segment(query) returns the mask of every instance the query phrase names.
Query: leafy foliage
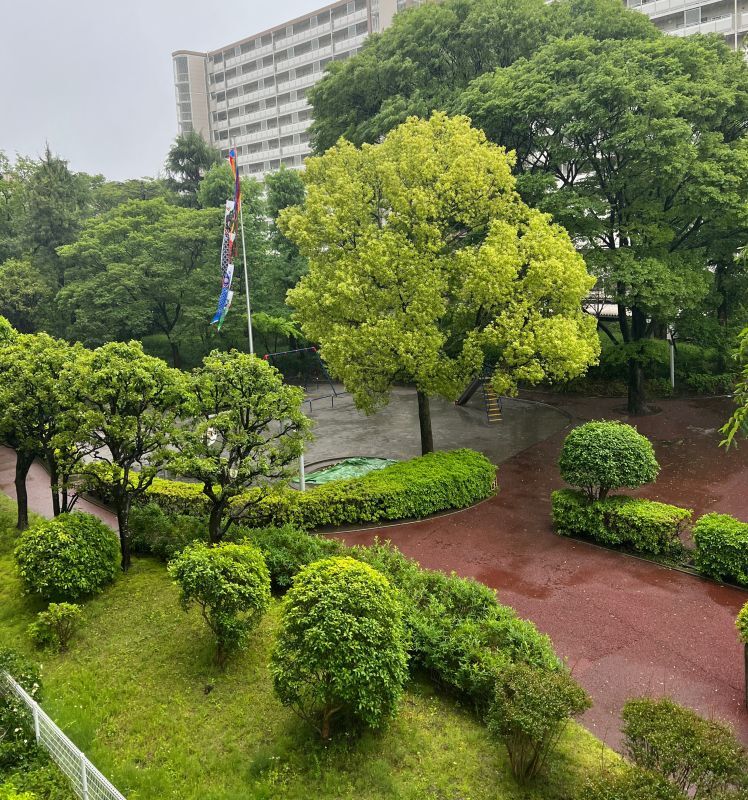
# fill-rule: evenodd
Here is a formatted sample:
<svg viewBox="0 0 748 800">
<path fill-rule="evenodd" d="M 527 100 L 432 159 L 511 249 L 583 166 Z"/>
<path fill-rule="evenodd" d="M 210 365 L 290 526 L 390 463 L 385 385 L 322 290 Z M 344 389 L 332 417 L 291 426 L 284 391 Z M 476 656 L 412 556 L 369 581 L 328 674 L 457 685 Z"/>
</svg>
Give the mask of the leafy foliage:
<svg viewBox="0 0 748 800">
<path fill-rule="evenodd" d="M 620 545 L 641 552 L 656 555 L 678 555 L 682 550 L 680 536 L 684 527 L 692 516 L 691 510 L 644 499 L 619 496 L 590 502 L 582 493 L 566 490 L 559 490 L 552 493 L 551 497 L 553 521 L 557 532 L 562 535 L 585 536 L 606 545 Z"/>
<path fill-rule="evenodd" d="M 225 544 L 212 548 L 198 541 L 187 547 L 169 564 L 168 571 L 180 588 L 182 605 L 186 611 L 194 603 L 200 607 L 203 618 L 217 640 L 216 662 L 222 667 L 231 653 L 246 646 L 249 634 L 270 605 L 270 577 L 261 552 L 251 545 Z"/>
<path fill-rule="evenodd" d="M 711 798 L 741 783 L 748 774 L 745 752 L 730 728 L 721 723 L 704 719 L 691 710 L 680 706 L 666 698 L 657 700 L 642 698 L 627 701 L 623 710 L 625 747 L 631 760 L 639 766 L 657 773 L 668 779 L 683 792 L 696 800 Z"/>
<path fill-rule="evenodd" d="M 208 527 L 206 518 L 179 514 L 170 515 L 166 513 L 159 504 L 151 501 L 142 505 L 134 505 L 130 513 L 130 544 L 133 553 L 152 555 L 163 561 L 170 561 L 187 546 L 195 541 L 208 541 Z"/>
<path fill-rule="evenodd" d="M 748 644 L 748 602 L 741 609 L 736 619 L 736 627 L 738 631 L 740 639 L 744 644 Z"/>
<path fill-rule="evenodd" d="M 423 517 L 449 509 L 466 507 L 490 496 L 495 491 L 496 467 L 481 454 L 465 449 L 448 452 L 438 452 L 393 465 L 358 478 L 332 482 L 305 492 L 285 491 L 266 494 L 264 489 L 251 489 L 238 496 L 235 502 L 247 508 L 242 514 L 242 524 L 252 527 L 283 526 L 289 524 L 308 530 L 321 527 Z M 156 478 L 142 499 L 154 501 L 170 514 L 206 515 L 210 502 L 199 484 L 165 480 Z"/>
<path fill-rule="evenodd" d="M 185 406 L 190 423 L 182 427 L 176 440 L 177 454 L 171 458 L 171 467 L 179 474 L 200 482 L 208 501 L 210 542 L 219 542 L 231 525 L 241 518 L 269 492 L 269 480 L 279 481 L 290 478 L 292 468 L 301 454 L 311 424 L 301 411 L 303 393 L 301 389 L 284 384 L 281 374 L 266 361 L 232 349 L 229 353 L 213 351 L 193 375 L 191 391 Z M 260 486 L 253 494 L 245 494 L 251 486 Z"/>
<path fill-rule="evenodd" d="M 696 545 L 694 560 L 696 567 L 707 575 L 720 580 L 731 580 L 742 585 L 748 585 L 748 524 L 729 515 L 712 513 L 699 518 L 693 527 L 693 538 Z"/>
<path fill-rule="evenodd" d="M 303 567 L 315 561 L 338 554 L 344 549 L 339 541 L 312 536 L 289 525 L 278 528 L 274 527 L 255 529 L 236 528 L 231 535 L 239 541 L 247 540 L 262 552 L 269 570 L 272 584 L 275 588 L 285 590 L 291 586 L 296 575 Z"/>
<path fill-rule="evenodd" d="M 89 514 L 74 512 L 41 522 L 25 532 L 14 551 L 19 573 L 28 590 L 36 593 L 46 600 L 63 601 L 73 601 L 98 593 L 108 584 L 112 582 L 117 574 L 117 538 L 115 533 L 97 518 Z"/>
<path fill-rule="evenodd" d="M 337 557 L 311 563 L 299 573 L 284 602 L 283 619 L 271 660 L 274 687 L 279 699 L 317 729 L 323 739 L 329 738 L 331 718 L 343 712 L 365 727 L 377 728 L 396 713 L 407 675 L 407 644 L 399 596 L 384 576 L 367 565 L 347 557 Z"/>
<path fill-rule="evenodd" d="M 494 699 L 487 716 L 488 730 L 506 745 L 513 774 L 521 783 L 532 779 L 542 768 L 548 756 L 556 746 L 565 726 L 569 720 L 587 710 L 592 704 L 587 694 L 564 669 L 551 672 L 536 669 L 525 664 L 516 664 L 508 667 L 499 677 L 496 685 Z"/>
<path fill-rule="evenodd" d="M 25 706 L 7 687 L 4 681 L 0 681 L 0 775 L 4 775 L 14 768 L 22 768 L 34 758 L 35 745 L 33 732 Z M 7 671 L 33 698 L 39 700 L 41 693 L 41 680 L 38 666 L 32 663 L 15 651 L 3 647 L 0 651 L 0 673 Z"/>
<path fill-rule="evenodd" d="M 149 200 L 132 200 L 90 220 L 84 227 L 76 241 L 60 249 L 60 258 L 67 267 L 67 282 L 56 299 L 73 313 L 68 333 L 93 347 L 108 341 L 140 337 L 155 331 L 164 335 L 170 343 L 173 366 L 181 366 L 181 345 L 188 340 L 206 336 L 217 289 L 216 266 L 219 262 L 221 223 L 221 213 L 213 208 L 202 210 L 179 207 L 160 197 Z"/>
<path fill-rule="evenodd" d="M 490 138 L 517 152 L 518 187 L 525 198 L 552 213 L 578 243 L 604 294 L 622 308 L 619 322 L 629 364 L 629 413 L 646 412 L 642 369 L 643 349 L 654 332 L 680 314 L 702 308 L 710 291 L 725 292 L 736 252 L 745 242 L 745 197 L 748 179 L 748 142 L 744 126 L 748 72 L 742 59 L 716 38 L 655 36 L 597 40 L 588 35 L 554 39 L 526 59 L 476 79 L 457 104 Z"/>
<path fill-rule="evenodd" d="M 198 190 L 200 182 L 213 165 L 221 161 L 221 156 L 219 152 L 205 141 L 201 135 L 193 130 L 177 137 L 169 151 L 166 161 L 167 175 L 172 189 L 179 194 L 182 202 L 186 206 L 195 207 L 198 203 Z"/>
<path fill-rule="evenodd" d="M 666 779 L 655 773 L 636 767 L 628 767 L 615 772 L 607 772 L 591 780 L 584 790 L 584 794 L 580 796 L 580 800 L 685 800 L 686 796 Z"/>
<path fill-rule="evenodd" d="M 605 499 L 609 491 L 624 487 L 635 488 L 655 480 L 660 469 L 651 442 L 633 427 L 616 421 L 592 421 L 579 426 L 570 432 L 564 442 L 559 463 L 562 478 L 573 486 L 580 487 L 590 499 Z"/>
<path fill-rule="evenodd" d="M 304 175 L 307 191 L 304 205 L 284 210 L 278 226 L 309 260 L 309 272 L 287 296 L 306 337 L 321 344 L 321 354 L 332 374 L 341 379 L 359 407 L 369 414 L 387 403 L 394 381 L 410 382 L 419 390 L 419 406 L 431 394 L 454 400 L 475 374 L 494 363 L 493 386 L 501 394 L 515 393 L 518 382 L 569 378 L 583 372 L 600 350 L 592 319 L 579 306 L 593 283 L 565 231 L 519 199 L 511 173 L 512 157 L 471 126 L 468 118 L 435 113 L 429 120 L 409 119 L 378 144 L 357 148 L 343 140 L 321 157 L 309 159 Z M 431 447 L 422 410 L 422 450 L 427 453 Z"/>
<path fill-rule="evenodd" d="M 119 343 L 112 342 L 92 351 L 84 351 L 63 372 L 60 379 L 62 390 L 77 400 L 79 407 L 67 414 L 66 429 L 60 438 L 61 446 L 70 448 L 75 442 L 80 446 L 76 453 L 79 474 L 93 486 L 105 489 L 117 513 L 123 569 L 129 568 L 129 512 L 133 498 L 145 493 L 158 473 L 174 454 L 170 451 L 187 387 L 186 377 L 159 359 L 145 355 L 139 342 Z M 87 453 L 91 460 L 82 460 Z"/>
<path fill-rule="evenodd" d="M 60 652 L 65 652 L 80 623 L 82 615 L 82 609 L 77 604 L 63 603 L 51 603 L 46 611 L 39 612 L 36 622 L 29 624 L 28 633 L 30 637 L 38 647 L 51 647 L 56 649 Z"/>
</svg>

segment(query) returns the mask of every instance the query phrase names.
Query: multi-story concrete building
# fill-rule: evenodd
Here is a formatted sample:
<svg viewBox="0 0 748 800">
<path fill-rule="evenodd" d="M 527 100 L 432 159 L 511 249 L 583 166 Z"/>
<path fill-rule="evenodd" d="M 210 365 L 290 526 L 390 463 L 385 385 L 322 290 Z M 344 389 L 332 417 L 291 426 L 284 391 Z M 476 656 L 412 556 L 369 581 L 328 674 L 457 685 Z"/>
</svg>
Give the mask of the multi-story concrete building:
<svg viewBox="0 0 748 800">
<path fill-rule="evenodd" d="M 179 134 L 195 130 L 226 155 L 230 146 L 237 147 L 237 159 L 241 173 L 259 177 L 284 165 L 299 168 L 310 151 L 308 129 L 311 122 L 311 110 L 307 98 L 308 91 L 321 77 L 330 60 L 346 59 L 358 52 L 367 36 L 388 27 L 397 11 L 418 4 L 422 0 L 339 0 L 320 9 L 208 53 L 183 50 L 173 52 Z"/>
<path fill-rule="evenodd" d="M 730 46 L 737 50 L 743 48 L 743 41 L 748 30 L 748 1 L 741 0 L 625 0 L 627 6 L 646 14 L 663 31 L 672 35 L 683 36 L 699 33 L 715 33 L 722 34 Z"/>
</svg>

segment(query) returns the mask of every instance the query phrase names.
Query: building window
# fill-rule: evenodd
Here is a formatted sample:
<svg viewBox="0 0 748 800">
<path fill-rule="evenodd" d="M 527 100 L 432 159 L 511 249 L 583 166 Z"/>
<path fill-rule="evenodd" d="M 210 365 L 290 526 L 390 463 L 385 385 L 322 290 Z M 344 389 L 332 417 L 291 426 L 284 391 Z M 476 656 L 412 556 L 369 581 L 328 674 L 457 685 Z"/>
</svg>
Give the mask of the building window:
<svg viewBox="0 0 748 800">
<path fill-rule="evenodd" d="M 697 25 L 701 23 L 701 7 L 696 8 L 688 9 L 684 11 L 685 17 L 685 25 L 688 26 Z"/>
</svg>

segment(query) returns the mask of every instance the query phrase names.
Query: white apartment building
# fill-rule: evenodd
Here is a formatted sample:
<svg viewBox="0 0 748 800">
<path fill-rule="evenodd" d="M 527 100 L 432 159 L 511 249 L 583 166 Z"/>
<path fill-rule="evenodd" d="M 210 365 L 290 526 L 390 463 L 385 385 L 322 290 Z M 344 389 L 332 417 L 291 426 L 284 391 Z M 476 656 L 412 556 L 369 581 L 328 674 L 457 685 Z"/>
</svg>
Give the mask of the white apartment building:
<svg viewBox="0 0 748 800">
<path fill-rule="evenodd" d="M 627 6 L 645 14 L 664 32 L 672 35 L 683 36 L 699 33 L 716 33 L 724 36 L 728 44 L 736 50 L 742 49 L 745 36 L 748 31 L 748 0 L 625 0 Z"/>
<path fill-rule="evenodd" d="M 180 134 L 195 130 L 227 156 L 229 146 L 236 146 L 240 174 L 260 177 L 284 165 L 298 169 L 310 152 L 308 128 L 311 123 L 311 108 L 307 99 L 307 92 L 321 77 L 330 60 L 344 60 L 357 53 L 368 35 L 386 28 L 398 10 L 417 4 L 422 0 L 339 0 L 322 8 L 211 52 L 180 50 L 172 53 L 176 94 L 178 129 Z"/>
</svg>

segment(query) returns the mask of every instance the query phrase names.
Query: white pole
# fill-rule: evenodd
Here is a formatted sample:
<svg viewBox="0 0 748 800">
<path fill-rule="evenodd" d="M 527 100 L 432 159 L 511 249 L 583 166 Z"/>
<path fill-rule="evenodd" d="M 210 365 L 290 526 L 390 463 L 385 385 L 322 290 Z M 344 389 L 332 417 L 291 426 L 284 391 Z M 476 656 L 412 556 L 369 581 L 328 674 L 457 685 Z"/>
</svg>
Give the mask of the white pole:
<svg viewBox="0 0 748 800">
<path fill-rule="evenodd" d="M 302 492 L 305 491 L 305 467 L 304 456 L 303 451 L 299 458 L 299 477 L 300 489 Z"/>
<path fill-rule="evenodd" d="M 243 203 L 240 202 L 240 222 L 243 258 L 244 278 L 248 323 L 248 334 L 250 354 L 254 354 L 253 337 L 252 331 L 251 312 L 249 288 L 246 253 L 244 228 L 243 219 Z"/>
<path fill-rule="evenodd" d="M 672 329 L 669 329 L 668 334 L 668 340 L 670 348 L 670 379 L 671 385 L 674 390 L 675 387 L 675 355 L 674 338 L 673 340 L 674 333 Z"/>
</svg>

